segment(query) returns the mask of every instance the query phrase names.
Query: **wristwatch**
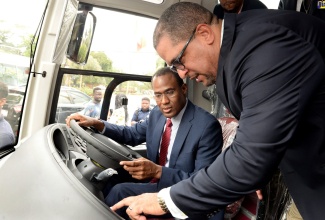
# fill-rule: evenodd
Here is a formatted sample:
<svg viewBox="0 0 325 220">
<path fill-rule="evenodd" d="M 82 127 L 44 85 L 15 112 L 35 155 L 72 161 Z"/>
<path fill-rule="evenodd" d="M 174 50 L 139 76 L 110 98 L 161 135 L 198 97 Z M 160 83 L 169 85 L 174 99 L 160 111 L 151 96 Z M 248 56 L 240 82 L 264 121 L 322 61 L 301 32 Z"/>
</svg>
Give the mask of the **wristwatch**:
<svg viewBox="0 0 325 220">
<path fill-rule="evenodd" d="M 158 198 L 158 202 L 159 204 L 161 209 L 166 213 L 170 212 L 169 211 L 167 206 L 163 198 L 158 195 L 157 200 Z"/>
</svg>

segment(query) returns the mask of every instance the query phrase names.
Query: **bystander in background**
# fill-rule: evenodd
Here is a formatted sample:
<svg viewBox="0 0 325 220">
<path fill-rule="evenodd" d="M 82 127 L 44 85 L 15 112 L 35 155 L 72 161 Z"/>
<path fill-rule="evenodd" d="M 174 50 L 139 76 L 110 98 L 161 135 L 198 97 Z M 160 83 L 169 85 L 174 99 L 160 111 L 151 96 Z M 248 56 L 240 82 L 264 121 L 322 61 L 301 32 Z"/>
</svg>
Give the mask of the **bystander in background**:
<svg viewBox="0 0 325 220">
<path fill-rule="evenodd" d="M 93 99 L 86 105 L 85 109 L 81 111 L 81 115 L 82 113 L 83 115 L 95 118 L 99 118 L 102 106 L 102 90 L 100 87 L 97 87 L 93 88 Z"/>
<path fill-rule="evenodd" d="M 267 8 L 261 1 L 257 0 L 219 0 L 220 4 L 217 4 L 214 9 L 213 12 L 218 18 L 222 18 L 224 17 L 224 13 L 236 13 L 238 14 L 244 11 L 256 9 L 267 9 Z"/>
<path fill-rule="evenodd" d="M 109 122 L 117 125 L 127 125 L 129 117 L 127 105 L 128 99 L 126 95 L 124 94 L 117 94 L 115 98 L 115 109 L 111 115 L 109 119 Z"/>
<path fill-rule="evenodd" d="M 135 111 L 131 120 L 131 125 L 135 125 L 134 124 L 143 122 L 148 116 L 149 118 L 149 114 L 151 110 L 150 105 L 150 99 L 147 97 L 143 97 L 141 101 L 141 107 L 136 110 Z"/>
<path fill-rule="evenodd" d="M 13 144 L 15 140 L 13 131 L 9 123 L 5 120 L 4 116 L 1 111 L 6 102 L 6 98 L 8 95 L 8 88 L 6 84 L 2 82 L 0 82 L 0 149 Z"/>
</svg>

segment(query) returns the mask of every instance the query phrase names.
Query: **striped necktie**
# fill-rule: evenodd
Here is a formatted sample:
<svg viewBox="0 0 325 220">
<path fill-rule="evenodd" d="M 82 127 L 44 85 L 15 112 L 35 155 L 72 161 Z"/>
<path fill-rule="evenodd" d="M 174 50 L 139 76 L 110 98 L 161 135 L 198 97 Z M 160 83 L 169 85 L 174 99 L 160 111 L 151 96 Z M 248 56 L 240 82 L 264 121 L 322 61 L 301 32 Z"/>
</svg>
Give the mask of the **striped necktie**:
<svg viewBox="0 0 325 220">
<path fill-rule="evenodd" d="M 168 118 L 166 124 L 165 130 L 162 136 L 162 139 L 160 149 L 159 161 L 159 165 L 164 166 L 166 163 L 168 148 L 170 141 L 171 132 L 172 128 L 172 123 L 170 118 Z"/>
</svg>

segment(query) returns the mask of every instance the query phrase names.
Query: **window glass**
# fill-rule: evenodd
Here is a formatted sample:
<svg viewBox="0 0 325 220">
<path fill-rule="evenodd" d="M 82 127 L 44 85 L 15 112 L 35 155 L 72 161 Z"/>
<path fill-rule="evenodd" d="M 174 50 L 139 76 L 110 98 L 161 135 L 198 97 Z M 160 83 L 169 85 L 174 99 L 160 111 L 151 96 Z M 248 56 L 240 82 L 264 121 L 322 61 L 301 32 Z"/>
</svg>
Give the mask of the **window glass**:
<svg viewBox="0 0 325 220">
<path fill-rule="evenodd" d="M 261 2 L 262 2 L 266 5 L 268 9 L 277 9 L 279 4 L 279 1 L 269 0 L 261 0 Z"/>
<path fill-rule="evenodd" d="M 63 106 L 59 99 L 56 115 L 56 122 L 64 121 L 64 117 L 69 113 L 77 112 L 92 117 L 105 119 L 112 123 L 126 125 L 130 125 L 134 112 L 141 107 L 141 101 L 144 96 L 150 99 L 151 108 L 156 104 L 153 98 L 153 93 L 151 89 L 151 84 L 149 81 L 157 69 L 165 65 L 164 61 L 157 55 L 152 43 L 152 37 L 157 21 L 156 19 L 134 15 L 119 11 L 120 12 L 105 9 L 101 9 L 94 7 L 92 12 L 96 17 L 96 25 L 90 53 L 86 65 L 78 65 L 67 59 L 61 67 L 63 76 L 61 84 L 61 94 L 64 89 L 69 95 L 71 102 L 70 106 Z M 118 104 L 124 96 L 128 99 L 127 105 Z M 78 69 L 79 74 L 68 74 L 69 69 Z M 128 74 L 126 82 L 125 80 L 125 74 Z M 103 97 L 107 91 L 107 97 Z M 101 89 L 96 91 L 93 89 Z"/>
<path fill-rule="evenodd" d="M 111 99 L 110 109 L 108 115 L 107 120 L 111 123 L 122 125 L 131 125 L 131 120 L 136 111 L 141 108 L 141 104 L 142 98 L 147 97 L 150 101 L 150 108 L 152 108 L 157 104 L 153 98 L 153 92 L 151 88 L 151 82 L 146 82 L 128 81 L 123 83 L 122 83 L 115 89 Z M 127 105 L 123 105 L 122 101 L 120 97 L 128 98 Z"/>
<path fill-rule="evenodd" d="M 63 91 L 60 91 L 60 93 L 58 103 L 61 104 L 71 104 L 71 102 L 69 97 L 67 93 Z"/>
<path fill-rule="evenodd" d="M 7 96 L 7 100 L 6 103 L 9 104 L 21 104 L 22 102 L 23 96 L 18 94 L 11 93 Z"/>
<path fill-rule="evenodd" d="M 30 52 L 32 39 L 42 16 L 46 4 L 46 0 L 32 0 L 28 1 L 14 0 L 6 1 L 0 0 L 1 9 L 0 18 L 0 81 L 2 86 L 8 87 L 9 93 L 6 103 L 1 102 L 0 111 L 0 121 L 1 125 L 9 123 L 10 126 L 4 126 L 9 129 L 0 131 L 0 138 L 13 132 L 16 139 L 21 113 L 23 100 L 25 96 L 25 89 L 29 75 Z M 4 97 L 0 97 L 1 101 Z M 11 126 L 12 131 L 10 129 Z"/>
<path fill-rule="evenodd" d="M 70 96 L 73 104 L 85 104 L 91 100 L 90 96 L 86 95 L 86 94 L 79 91 L 76 91 L 72 90 L 70 91 L 69 92 Z"/>
<path fill-rule="evenodd" d="M 107 113 L 106 117 L 101 117 L 104 119 L 112 123 L 120 125 L 131 125 L 131 120 L 136 110 L 141 108 L 141 104 L 142 98 L 147 97 L 150 101 L 150 107 L 151 109 L 157 104 L 153 98 L 153 92 L 151 86 L 151 82 L 146 82 L 139 80 L 126 81 L 118 84 L 114 90 L 110 91 L 111 97 L 109 101 L 110 105 L 103 105 L 105 91 L 107 86 L 112 86 L 110 83 L 115 77 L 104 76 L 100 77 L 71 74 L 65 74 L 62 83 L 60 90 L 60 95 L 56 111 L 56 122 L 64 123 L 64 120 L 69 114 L 78 112 L 87 116 L 96 118 L 100 118 L 101 111 L 105 109 Z M 122 98 L 127 98 L 127 103 L 122 103 Z M 80 82 L 80 80 L 87 80 L 88 83 Z M 67 79 L 78 79 L 78 80 L 70 81 Z M 115 78 L 120 78 L 123 74 L 121 74 Z M 105 85 L 106 81 L 109 83 Z M 86 78 L 89 77 L 90 81 Z M 81 88 L 80 85 L 84 85 Z"/>
<path fill-rule="evenodd" d="M 96 25 L 90 53 L 88 58 L 88 62 L 84 66 L 80 66 L 68 60 L 66 62 L 62 67 L 80 69 L 132 74 L 139 75 L 152 75 L 158 67 L 164 66 L 164 62 L 158 55 L 153 47 L 152 39 L 153 33 L 157 20 L 151 18 L 139 16 L 121 12 L 97 8 L 94 7 L 92 12 L 96 17 Z"/>
<path fill-rule="evenodd" d="M 64 74 L 60 89 L 60 94 L 57 105 L 56 114 L 56 118 L 55 122 L 65 123 L 65 118 L 70 114 L 78 112 L 85 115 L 96 118 L 100 118 L 101 107 L 102 105 L 104 92 L 108 83 L 112 81 L 111 77 L 104 76 L 102 77 L 90 75 L 74 74 Z"/>
</svg>

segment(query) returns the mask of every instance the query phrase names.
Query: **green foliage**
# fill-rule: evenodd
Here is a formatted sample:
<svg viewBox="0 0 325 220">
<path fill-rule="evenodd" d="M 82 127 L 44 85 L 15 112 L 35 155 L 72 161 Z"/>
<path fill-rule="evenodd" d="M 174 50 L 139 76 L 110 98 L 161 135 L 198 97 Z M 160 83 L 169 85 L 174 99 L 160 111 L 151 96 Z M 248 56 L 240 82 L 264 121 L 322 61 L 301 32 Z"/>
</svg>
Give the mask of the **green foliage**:
<svg viewBox="0 0 325 220">
<path fill-rule="evenodd" d="M 166 63 L 165 62 L 162 58 L 158 57 L 158 58 L 156 62 L 156 69 L 159 69 L 165 66 Z"/>
<path fill-rule="evenodd" d="M 84 65 L 83 66 L 75 63 L 69 60 L 66 61 L 66 66 L 76 69 L 85 69 L 99 71 L 104 71 L 106 72 L 113 71 L 112 66 L 112 61 L 107 57 L 105 53 L 100 51 L 101 52 L 91 52 L 89 55 L 87 63 Z"/>
<path fill-rule="evenodd" d="M 112 81 L 112 78 L 106 77 L 101 77 L 90 75 L 65 75 L 63 79 L 63 85 L 70 86 L 77 88 L 80 90 L 84 91 L 86 94 L 91 95 L 92 93 L 92 89 L 97 86 L 102 85 L 106 86 L 107 85 Z M 86 65 L 82 66 L 75 63 L 69 60 L 67 60 L 66 65 L 67 66 L 71 68 L 89 70 L 93 70 L 102 71 L 101 67 L 99 64 L 97 59 L 95 59 L 91 56 L 89 56 L 88 60 Z"/>
<path fill-rule="evenodd" d="M 65 75 L 63 80 L 63 84 L 67 86 L 71 86 L 76 88 L 84 92 L 89 95 L 92 95 L 92 89 L 97 86 L 107 86 L 113 79 L 109 77 L 98 77 L 91 75 L 92 76 L 80 75 Z M 70 68 L 79 69 L 100 71 L 113 72 L 122 72 L 112 68 L 112 62 L 103 51 L 94 51 L 89 54 L 88 62 L 84 66 L 75 63 L 67 59 L 65 66 Z M 116 92 L 120 92 L 128 94 L 143 94 L 144 91 L 151 91 L 152 87 L 150 82 L 127 81 L 121 84 L 116 88 Z M 157 66 L 162 67 L 166 64 L 164 62 L 160 57 L 157 61 Z M 146 75 L 151 75 L 154 73 L 148 73 Z"/>
<path fill-rule="evenodd" d="M 86 49 L 88 49 L 86 44 L 81 44 L 78 55 L 78 60 L 79 58 L 78 62 L 81 63 L 83 63 L 86 59 L 87 54 L 88 50 Z"/>
<path fill-rule="evenodd" d="M 92 97 L 93 93 L 93 89 L 88 87 L 82 87 L 77 89 L 81 89 L 79 90 L 81 91 Z"/>
<path fill-rule="evenodd" d="M 11 46 L 13 46 L 12 44 L 8 42 L 8 40 L 12 34 L 13 33 L 11 33 L 7 30 L 0 30 L 0 44 L 2 45 L 6 45 L 11 44 Z"/>
<path fill-rule="evenodd" d="M 11 42 L 10 41 L 11 37 L 12 39 L 13 33 L 11 31 L 7 30 L 0 30 L 0 51 L 13 54 L 21 54 L 20 48 L 17 48 L 15 44 Z"/>
<path fill-rule="evenodd" d="M 22 55 L 27 56 L 29 57 L 31 54 L 31 49 L 33 41 L 34 35 L 30 34 L 30 35 L 23 37 L 23 40 L 21 44 L 20 45 L 21 48 L 24 48 L 23 52 L 22 50 Z M 33 46 L 33 51 L 35 51 L 35 44 Z M 34 42 L 36 42 L 37 39 L 35 39 Z"/>
<path fill-rule="evenodd" d="M 102 70 L 107 72 L 112 71 L 112 62 L 107 56 L 104 52 L 100 51 L 96 52 L 91 52 L 90 54 L 93 58 L 97 60 L 102 69 Z"/>
</svg>

